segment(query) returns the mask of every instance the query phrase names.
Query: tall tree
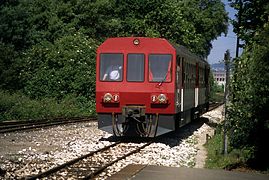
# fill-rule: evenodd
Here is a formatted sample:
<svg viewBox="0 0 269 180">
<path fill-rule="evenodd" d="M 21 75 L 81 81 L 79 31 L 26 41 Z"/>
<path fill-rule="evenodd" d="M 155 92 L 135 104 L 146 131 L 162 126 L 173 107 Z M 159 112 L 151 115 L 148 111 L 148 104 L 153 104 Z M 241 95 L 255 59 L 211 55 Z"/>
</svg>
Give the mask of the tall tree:
<svg viewBox="0 0 269 180">
<path fill-rule="evenodd" d="M 185 1 L 169 0 L 156 0 L 152 1 L 148 0 L 128 0 L 126 1 L 112 1 L 114 16 L 109 18 L 108 22 L 115 22 L 112 24 L 117 26 L 117 36 L 139 36 L 162 37 L 166 38 L 175 43 L 184 45 L 201 56 L 206 57 L 209 53 L 212 46 L 211 41 L 215 39 L 223 33 L 227 33 L 228 17 L 223 4 L 220 0 L 189 0 Z"/>
<path fill-rule="evenodd" d="M 269 10 L 269 2 L 261 0 L 250 1 L 244 0 L 236 0 L 232 2 L 232 6 L 240 10 L 237 15 L 240 21 L 234 21 L 235 31 L 240 38 L 244 40 L 245 46 L 242 56 L 234 61 L 235 66 L 233 77 L 235 77 L 232 83 L 233 98 L 229 112 L 231 133 L 230 136 L 231 144 L 233 148 L 247 149 L 247 151 L 252 153 L 252 157 L 248 159 L 251 164 L 265 169 L 269 167 L 269 161 L 268 148 L 264 142 L 266 142 L 269 135 L 268 117 L 269 101 L 268 92 L 269 94 L 269 24 L 268 20 Z"/>
<path fill-rule="evenodd" d="M 261 29 L 266 22 L 268 22 L 269 10 L 269 4 L 267 0 L 229 0 L 231 4 L 231 8 L 232 7 L 239 12 L 235 15 L 236 19 L 232 21 L 232 23 L 234 27 L 234 32 L 238 35 L 241 40 L 245 41 L 246 44 L 253 39 L 254 36 L 257 31 L 257 30 Z"/>
</svg>

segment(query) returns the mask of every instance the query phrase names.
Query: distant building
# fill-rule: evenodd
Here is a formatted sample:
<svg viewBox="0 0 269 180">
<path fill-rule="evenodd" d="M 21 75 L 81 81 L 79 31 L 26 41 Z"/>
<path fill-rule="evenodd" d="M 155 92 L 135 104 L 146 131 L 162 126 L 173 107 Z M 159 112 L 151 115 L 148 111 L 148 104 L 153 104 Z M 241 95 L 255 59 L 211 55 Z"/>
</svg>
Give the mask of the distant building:
<svg viewBox="0 0 269 180">
<path fill-rule="evenodd" d="M 225 65 L 222 61 L 221 63 L 217 63 L 209 65 L 211 66 L 211 70 L 215 81 L 218 85 L 223 85 L 225 88 L 226 80 L 226 74 Z M 230 70 L 229 75 L 230 73 L 230 78 L 228 79 L 231 79 L 233 75 L 232 73 L 233 69 L 233 61 L 231 61 L 230 64 Z"/>
<path fill-rule="evenodd" d="M 226 71 L 224 70 L 219 70 L 221 69 L 215 70 L 213 69 L 212 71 L 215 82 L 217 82 L 218 85 L 224 85 L 225 87 L 226 79 Z"/>
<path fill-rule="evenodd" d="M 212 72 L 215 82 L 219 85 L 224 85 L 225 87 L 226 79 L 226 72 L 224 68 L 225 64 L 224 66 L 224 63 L 215 63 L 217 64 L 212 64 L 211 66 Z"/>
</svg>

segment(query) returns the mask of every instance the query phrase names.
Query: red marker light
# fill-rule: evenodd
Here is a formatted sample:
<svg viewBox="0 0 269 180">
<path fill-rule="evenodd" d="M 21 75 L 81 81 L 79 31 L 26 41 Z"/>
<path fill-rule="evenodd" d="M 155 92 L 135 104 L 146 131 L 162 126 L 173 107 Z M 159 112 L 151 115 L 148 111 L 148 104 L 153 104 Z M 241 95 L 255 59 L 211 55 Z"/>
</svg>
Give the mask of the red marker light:
<svg viewBox="0 0 269 180">
<path fill-rule="evenodd" d="M 156 95 L 152 95 L 151 97 L 151 101 L 154 102 L 158 101 L 157 100 L 157 96 Z"/>
<path fill-rule="evenodd" d="M 119 96 L 120 95 L 117 94 L 113 95 L 113 100 L 116 102 L 120 101 L 119 100 Z"/>
</svg>

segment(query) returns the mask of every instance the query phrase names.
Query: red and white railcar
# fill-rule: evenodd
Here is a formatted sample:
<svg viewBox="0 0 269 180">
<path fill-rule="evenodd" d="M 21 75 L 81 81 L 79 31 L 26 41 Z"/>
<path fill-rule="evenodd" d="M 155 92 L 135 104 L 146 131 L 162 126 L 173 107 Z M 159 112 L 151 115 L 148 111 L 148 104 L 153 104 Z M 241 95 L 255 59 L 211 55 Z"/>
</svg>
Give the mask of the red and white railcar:
<svg viewBox="0 0 269 180">
<path fill-rule="evenodd" d="M 112 133 L 116 136 L 131 136 L 154 137 L 174 130 L 190 122 L 192 119 L 197 117 L 208 108 L 208 83 L 209 67 L 208 63 L 197 56 L 191 53 L 183 46 L 176 47 L 165 39 L 159 38 L 127 37 L 120 38 L 109 38 L 97 49 L 96 74 L 96 111 L 98 115 L 98 127 L 103 130 Z"/>
</svg>

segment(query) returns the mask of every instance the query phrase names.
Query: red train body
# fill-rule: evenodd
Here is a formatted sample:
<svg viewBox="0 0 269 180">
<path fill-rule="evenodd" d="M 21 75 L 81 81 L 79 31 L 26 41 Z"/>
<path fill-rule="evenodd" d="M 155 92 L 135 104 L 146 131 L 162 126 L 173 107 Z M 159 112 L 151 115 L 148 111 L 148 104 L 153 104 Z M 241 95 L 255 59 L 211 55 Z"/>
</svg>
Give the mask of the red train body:
<svg viewBox="0 0 269 180">
<path fill-rule="evenodd" d="M 186 124 L 207 109 L 208 105 L 208 83 L 209 65 L 198 57 L 192 54 L 184 47 L 176 47 L 164 39 L 159 38 L 126 37 L 122 38 L 109 38 L 97 49 L 96 74 L 96 111 L 98 115 L 98 125 L 100 129 L 112 133 L 117 136 L 133 136 L 154 137 L 172 131 Z"/>
</svg>

